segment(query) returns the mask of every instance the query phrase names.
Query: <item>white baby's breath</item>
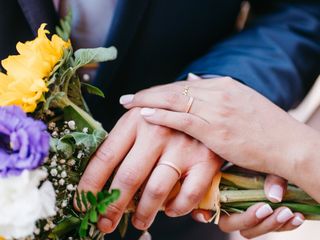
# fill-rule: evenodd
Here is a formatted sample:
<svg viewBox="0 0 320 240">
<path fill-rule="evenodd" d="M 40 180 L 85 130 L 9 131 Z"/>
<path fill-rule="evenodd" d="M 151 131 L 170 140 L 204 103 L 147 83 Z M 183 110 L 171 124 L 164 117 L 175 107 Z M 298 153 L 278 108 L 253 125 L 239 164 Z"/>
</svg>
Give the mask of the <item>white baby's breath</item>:
<svg viewBox="0 0 320 240">
<path fill-rule="evenodd" d="M 20 176 L 12 176 L 0 179 L 0 231 L 0 235 L 7 239 L 22 238 L 32 234 L 36 229 L 35 224 L 37 220 L 46 218 L 55 215 L 55 193 L 52 185 L 49 181 L 45 181 L 39 188 L 41 181 L 45 180 L 47 176 L 47 172 L 37 169 L 39 170 L 29 171 L 25 170 Z"/>
</svg>

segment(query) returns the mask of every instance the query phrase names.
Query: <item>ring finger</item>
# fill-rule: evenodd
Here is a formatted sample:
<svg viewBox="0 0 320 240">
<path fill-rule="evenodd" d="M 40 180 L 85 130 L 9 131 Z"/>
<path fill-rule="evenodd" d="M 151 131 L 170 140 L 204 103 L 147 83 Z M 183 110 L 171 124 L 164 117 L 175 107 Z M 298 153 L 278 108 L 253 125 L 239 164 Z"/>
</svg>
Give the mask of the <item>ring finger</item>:
<svg viewBox="0 0 320 240">
<path fill-rule="evenodd" d="M 148 228 L 152 223 L 157 213 L 161 208 L 163 204 L 179 179 L 180 177 L 177 171 L 173 168 L 167 165 L 158 164 L 155 168 L 150 177 L 143 192 L 142 196 L 139 202 L 136 212 L 133 217 L 132 221 L 134 226 L 140 230 L 144 230 Z M 158 163 L 167 162 L 166 158 L 171 161 L 178 156 L 169 156 L 169 152 L 167 155 L 163 155 Z"/>
</svg>

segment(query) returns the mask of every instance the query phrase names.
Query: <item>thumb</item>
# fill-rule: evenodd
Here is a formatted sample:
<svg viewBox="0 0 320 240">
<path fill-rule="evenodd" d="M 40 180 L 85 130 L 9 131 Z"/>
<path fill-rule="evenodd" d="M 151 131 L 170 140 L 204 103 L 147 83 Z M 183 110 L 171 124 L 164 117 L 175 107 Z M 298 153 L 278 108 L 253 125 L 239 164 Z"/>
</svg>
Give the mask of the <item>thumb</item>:
<svg viewBox="0 0 320 240">
<path fill-rule="evenodd" d="M 267 197 L 270 201 L 275 203 L 280 202 L 282 201 L 284 196 L 287 189 L 287 181 L 284 179 L 278 176 L 274 175 L 267 175 L 266 179 L 265 180 L 264 187 L 265 193 Z"/>
</svg>

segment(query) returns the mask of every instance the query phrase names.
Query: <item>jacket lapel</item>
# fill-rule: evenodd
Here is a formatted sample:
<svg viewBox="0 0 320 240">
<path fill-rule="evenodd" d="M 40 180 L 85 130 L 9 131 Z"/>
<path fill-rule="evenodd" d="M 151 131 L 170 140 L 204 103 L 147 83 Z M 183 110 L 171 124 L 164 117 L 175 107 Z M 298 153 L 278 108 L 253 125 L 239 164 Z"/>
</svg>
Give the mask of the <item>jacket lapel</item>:
<svg viewBox="0 0 320 240">
<path fill-rule="evenodd" d="M 116 60 L 102 64 L 99 71 L 98 78 L 98 83 L 100 86 L 101 82 L 106 87 L 106 78 L 109 83 L 115 76 L 117 71 L 123 60 L 124 60 L 136 33 L 146 10 L 149 2 L 149 0 L 118 0 L 118 1 L 114 16 L 110 31 L 106 43 L 106 47 L 113 46 L 117 48 L 118 52 L 118 56 Z"/>
<path fill-rule="evenodd" d="M 54 8 L 52 0 L 18 0 L 18 1 L 25 16 L 32 30 L 34 35 L 36 35 L 38 29 L 42 23 L 47 23 L 47 28 L 50 32 L 54 32 L 55 27 L 58 23 L 58 16 Z"/>
</svg>

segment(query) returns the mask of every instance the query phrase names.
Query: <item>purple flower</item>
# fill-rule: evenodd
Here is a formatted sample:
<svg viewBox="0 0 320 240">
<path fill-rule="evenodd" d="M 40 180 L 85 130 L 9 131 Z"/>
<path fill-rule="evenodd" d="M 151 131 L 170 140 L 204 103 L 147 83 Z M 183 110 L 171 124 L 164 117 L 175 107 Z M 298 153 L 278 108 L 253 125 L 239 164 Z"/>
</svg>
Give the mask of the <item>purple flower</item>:
<svg viewBox="0 0 320 240">
<path fill-rule="evenodd" d="M 31 170 L 36 168 L 42 164 L 44 159 L 48 155 L 49 149 L 49 143 L 50 137 L 46 130 L 46 126 L 43 122 L 35 120 L 27 116 L 19 107 L 13 106 L 9 106 L 5 107 L 0 107 L 0 176 L 18 175 L 25 169 Z"/>
</svg>

